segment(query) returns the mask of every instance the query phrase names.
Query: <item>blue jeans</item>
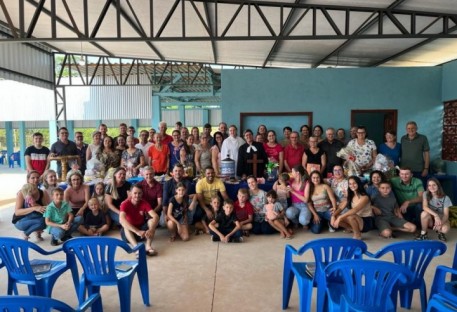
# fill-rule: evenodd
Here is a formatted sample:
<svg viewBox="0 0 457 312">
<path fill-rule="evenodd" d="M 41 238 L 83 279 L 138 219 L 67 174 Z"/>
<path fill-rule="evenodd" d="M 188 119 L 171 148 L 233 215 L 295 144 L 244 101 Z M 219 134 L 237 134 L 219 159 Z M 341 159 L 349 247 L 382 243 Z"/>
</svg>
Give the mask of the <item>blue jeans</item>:
<svg viewBox="0 0 457 312">
<path fill-rule="evenodd" d="M 300 202 L 298 203 L 293 203 L 291 207 L 287 208 L 286 212 L 286 216 L 289 220 L 295 224 L 300 224 L 304 226 L 308 225 L 310 222 L 311 218 L 311 214 L 306 203 Z"/>
<path fill-rule="evenodd" d="M 317 212 L 318 216 L 319 216 L 320 222 L 316 224 L 311 219 L 311 225 L 310 229 L 312 233 L 317 234 L 319 234 L 321 231 L 323 223 L 323 219 L 324 220 L 330 221 L 331 217 L 331 212 L 327 210 L 328 211 L 322 212 Z"/>
<path fill-rule="evenodd" d="M 224 236 L 230 233 L 233 229 L 234 228 L 218 228 L 218 231 L 224 235 Z M 241 230 L 237 230 L 230 238 L 230 241 L 235 238 L 241 238 L 242 236 L 242 232 Z M 219 237 L 214 231 L 210 230 L 210 234 L 214 236 Z"/>
<path fill-rule="evenodd" d="M 35 213 L 31 213 L 31 214 L 25 216 L 21 219 L 16 222 L 15 226 L 18 230 L 22 231 L 28 236 L 32 233 L 36 231 L 41 231 L 45 229 L 46 228 L 45 219 L 42 214 Z"/>
<path fill-rule="evenodd" d="M 115 212 L 111 210 L 108 211 L 110 212 L 108 212 L 113 224 L 117 225 L 121 225 L 120 224 L 119 214 L 118 214 Z"/>
<path fill-rule="evenodd" d="M 421 227 L 421 219 L 420 217 L 423 210 L 421 202 L 417 204 L 414 204 L 408 207 L 405 213 L 403 213 L 404 219 L 410 222 L 415 224 L 418 229 L 422 228 Z"/>
<path fill-rule="evenodd" d="M 68 236 L 70 235 L 77 230 L 79 226 L 83 221 L 83 217 L 81 216 L 75 216 L 69 230 L 66 231 L 59 227 L 50 227 L 50 233 L 54 239 L 58 240 L 63 238 L 64 236 Z"/>
</svg>

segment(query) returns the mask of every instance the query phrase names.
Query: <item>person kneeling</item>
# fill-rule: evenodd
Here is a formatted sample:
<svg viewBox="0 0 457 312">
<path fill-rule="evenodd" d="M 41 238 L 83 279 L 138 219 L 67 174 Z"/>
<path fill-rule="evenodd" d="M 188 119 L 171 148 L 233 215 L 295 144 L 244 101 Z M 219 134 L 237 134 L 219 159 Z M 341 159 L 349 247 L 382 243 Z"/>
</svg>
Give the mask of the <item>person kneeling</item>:
<svg viewBox="0 0 457 312">
<path fill-rule="evenodd" d="M 130 188 L 130 197 L 121 203 L 120 208 L 120 224 L 122 225 L 121 236 L 123 240 L 128 242 L 133 246 L 137 245 L 139 240 L 140 241 L 146 240 L 146 254 L 149 256 L 154 256 L 158 254 L 156 250 L 152 246 L 152 242 L 159 219 L 159 216 L 154 211 L 148 202 L 142 199 L 142 188 L 135 184 Z M 151 218 L 147 220 L 146 219 L 147 214 Z"/>
<path fill-rule="evenodd" d="M 82 216 L 74 216 L 71 208 L 68 202 L 63 201 L 64 192 L 61 188 L 57 188 L 53 190 L 52 195 L 53 199 L 51 203 L 48 205 L 44 214 L 45 220 L 46 225 L 48 226 L 48 230 L 52 237 L 51 240 L 51 245 L 54 246 L 58 245 L 59 238 L 62 242 L 72 238 L 71 234 L 77 230 L 82 221 Z"/>
<path fill-rule="evenodd" d="M 416 227 L 413 223 L 409 222 L 404 219 L 392 190 L 391 183 L 386 181 L 384 181 L 379 184 L 379 191 L 373 199 L 373 204 L 372 208 L 375 215 L 375 224 L 379 231 L 379 236 L 386 238 L 393 238 L 392 230 L 398 230 L 404 232 L 414 233 L 416 231 Z"/>
<path fill-rule="evenodd" d="M 235 242 L 239 243 L 243 241 L 240 224 L 234 212 L 234 206 L 232 200 L 226 199 L 223 205 L 223 212 L 218 213 L 209 225 L 210 231 L 211 236 L 212 234 L 212 241 L 221 241 L 226 243 L 231 242 Z"/>
</svg>

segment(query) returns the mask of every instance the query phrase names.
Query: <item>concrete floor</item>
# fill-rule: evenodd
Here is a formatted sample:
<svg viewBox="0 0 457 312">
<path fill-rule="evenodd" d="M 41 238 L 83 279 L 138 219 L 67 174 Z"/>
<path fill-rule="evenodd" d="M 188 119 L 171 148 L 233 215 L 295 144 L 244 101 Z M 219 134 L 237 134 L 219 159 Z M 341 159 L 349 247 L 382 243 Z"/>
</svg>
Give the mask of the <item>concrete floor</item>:
<svg viewBox="0 0 457 312">
<path fill-rule="evenodd" d="M 294 239 L 286 241 L 277 235 L 269 236 L 251 236 L 241 244 L 227 244 L 211 242 L 208 235 L 192 236 L 190 241 L 184 243 L 178 240 L 172 243 L 168 242 L 168 234 L 166 229 L 157 229 L 154 245 L 160 253 L 157 257 L 148 258 L 151 306 L 147 307 L 143 306 L 137 280 L 133 282 L 132 299 L 132 311 L 204 311 L 222 312 L 227 311 L 281 311 L 282 293 L 282 278 L 284 246 L 289 243 L 297 248 L 304 243 L 312 239 L 328 237 L 348 237 L 351 235 L 340 232 L 334 233 L 325 232 L 320 235 L 302 232 L 296 234 Z M 25 180 L 25 174 L 21 171 L 0 166 L 0 219 L 0 236 L 13 236 L 18 237 L 19 233 L 10 222 L 14 204 L 8 202 L 15 199 L 15 194 Z M 453 229 L 449 234 L 446 254 L 434 260 L 426 272 L 427 285 L 429 290 L 436 266 L 440 264 L 451 266 L 457 239 L 457 230 Z M 58 280 L 52 296 L 73 306 L 77 305 L 70 273 L 67 272 Z M 378 237 L 376 231 L 362 235 L 372 252 L 391 242 L 413 239 L 410 235 L 400 234 L 394 240 L 385 240 Z M 119 311 L 119 304 L 117 289 L 113 287 L 103 287 L 102 292 L 104 311 Z M 298 311 L 298 300 L 297 287 L 295 284 L 288 311 Z M 0 272 L 0 294 L 6 294 L 6 272 L 4 268 Z M 419 295 L 416 290 L 413 300 L 413 307 L 411 311 L 420 311 Z M 45 241 L 38 244 L 43 248 L 51 251 L 50 238 L 46 233 Z M 119 255 L 120 258 L 132 259 L 132 255 Z M 26 288 L 20 287 L 18 292 L 26 294 Z M 118 233 L 112 232 L 109 236 L 118 237 Z M 55 258 L 64 259 L 63 253 Z M 313 259 L 307 254 L 306 260 Z M 400 308 L 399 311 L 407 311 Z"/>
</svg>

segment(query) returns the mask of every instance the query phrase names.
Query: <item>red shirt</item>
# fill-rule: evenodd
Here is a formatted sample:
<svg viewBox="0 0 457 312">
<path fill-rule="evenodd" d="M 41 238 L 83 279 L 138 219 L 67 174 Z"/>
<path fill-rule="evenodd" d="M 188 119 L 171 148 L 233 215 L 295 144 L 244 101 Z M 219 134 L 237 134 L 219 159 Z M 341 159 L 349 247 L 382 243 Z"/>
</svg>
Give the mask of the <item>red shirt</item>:
<svg viewBox="0 0 457 312">
<path fill-rule="evenodd" d="M 127 221 L 132 225 L 140 229 L 146 222 L 146 215 L 148 215 L 148 212 L 152 210 L 151 206 L 144 200 L 142 200 L 135 206 L 129 198 L 121 203 L 120 207 L 120 211 L 125 213 Z"/>
<path fill-rule="evenodd" d="M 247 220 L 250 215 L 252 216 L 254 213 L 254 209 L 252 204 L 248 201 L 244 204 L 244 207 L 241 207 L 239 201 L 237 200 L 234 204 L 234 208 L 238 221 L 242 221 Z"/>
<path fill-rule="evenodd" d="M 298 143 L 297 148 L 295 148 L 290 144 L 284 148 L 284 161 L 288 161 L 286 162 L 291 170 L 294 166 L 302 163 L 302 157 L 305 149 L 303 145 L 299 144 Z"/>
<path fill-rule="evenodd" d="M 165 134 L 164 134 L 162 138 L 162 142 L 160 142 L 164 145 L 167 145 L 173 141 L 173 137 L 171 135 Z"/>
<path fill-rule="evenodd" d="M 283 148 L 280 144 L 276 144 L 275 147 L 271 147 L 266 143 L 263 144 L 264 148 L 264 149 L 268 157 L 268 158 L 272 158 L 276 160 L 276 162 L 279 162 L 279 155 L 282 151 L 283 153 Z"/>
<path fill-rule="evenodd" d="M 154 180 L 153 181 L 153 185 L 149 186 L 145 179 L 137 184 L 142 188 L 143 192 L 143 196 L 142 198 L 150 204 L 152 208 L 153 208 L 157 207 L 158 203 L 158 198 L 162 198 L 163 194 L 163 189 L 162 185 Z"/>
</svg>

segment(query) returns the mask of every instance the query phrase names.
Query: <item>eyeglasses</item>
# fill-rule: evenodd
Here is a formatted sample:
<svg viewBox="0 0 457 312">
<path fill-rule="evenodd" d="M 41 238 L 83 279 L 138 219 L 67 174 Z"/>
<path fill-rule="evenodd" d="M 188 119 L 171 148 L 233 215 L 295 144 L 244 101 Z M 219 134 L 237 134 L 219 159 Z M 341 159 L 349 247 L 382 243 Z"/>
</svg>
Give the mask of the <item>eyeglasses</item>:
<svg viewBox="0 0 457 312">
<path fill-rule="evenodd" d="M 60 132 L 60 134 L 68 135 L 70 133 L 66 132 Z"/>
</svg>

